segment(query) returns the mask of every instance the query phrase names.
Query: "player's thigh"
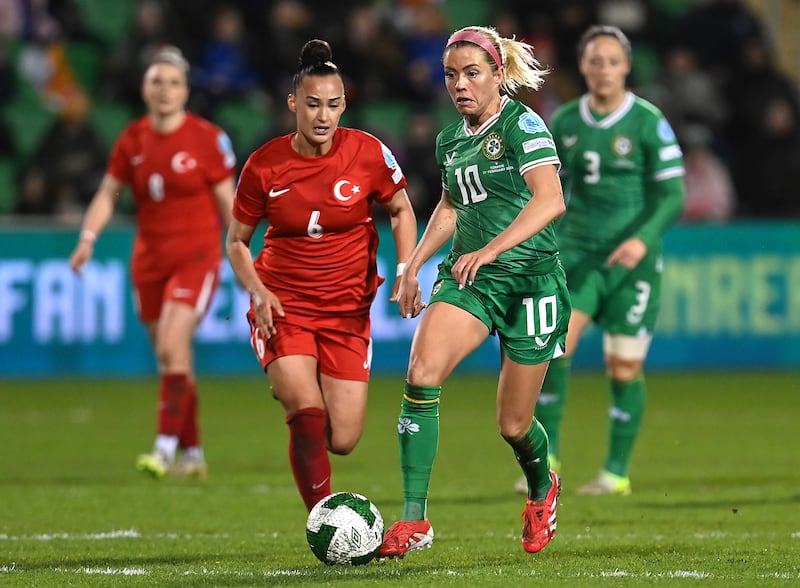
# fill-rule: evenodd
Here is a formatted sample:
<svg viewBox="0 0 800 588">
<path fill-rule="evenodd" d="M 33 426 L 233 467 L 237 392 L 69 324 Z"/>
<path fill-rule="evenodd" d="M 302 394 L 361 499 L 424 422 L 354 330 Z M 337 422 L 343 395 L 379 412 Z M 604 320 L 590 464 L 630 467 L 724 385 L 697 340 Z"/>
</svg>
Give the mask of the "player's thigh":
<svg viewBox="0 0 800 588">
<path fill-rule="evenodd" d="M 489 333 L 489 327 L 474 315 L 453 302 L 438 300 L 431 303 L 425 311 L 419 323 L 412 340 L 407 376 L 408 382 L 415 385 L 432 386 L 440 386 L 460 362 L 471 353 L 485 340 Z"/>
<path fill-rule="evenodd" d="M 574 307 L 571 312 L 566 339 L 565 356 L 570 357 L 575 353 L 578 347 L 581 336 L 586 329 L 591 323 L 591 317 L 584 312 Z"/>
<path fill-rule="evenodd" d="M 346 454 L 351 452 L 356 445 L 361 436 L 363 431 L 367 407 L 368 383 L 364 381 L 345 380 L 322 374 L 320 376 L 321 387 L 329 422 L 329 437 L 328 444 L 331 451 L 338 454 Z"/>
<path fill-rule="evenodd" d="M 325 407 L 319 380 L 317 358 L 311 355 L 295 354 L 297 355 L 282 355 L 271 360 L 266 368 L 274 393 L 283 406 L 287 416 L 303 408 L 317 408 L 324 409 Z"/>
<path fill-rule="evenodd" d="M 199 323 L 199 318 L 192 307 L 185 304 L 168 300 L 162 308 L 160 317 L 157 322 L 155 341 L 155 352 L 163 372 L 168 373 L 181 373 L 193 371 L 193 335 Z"/>
</svg>

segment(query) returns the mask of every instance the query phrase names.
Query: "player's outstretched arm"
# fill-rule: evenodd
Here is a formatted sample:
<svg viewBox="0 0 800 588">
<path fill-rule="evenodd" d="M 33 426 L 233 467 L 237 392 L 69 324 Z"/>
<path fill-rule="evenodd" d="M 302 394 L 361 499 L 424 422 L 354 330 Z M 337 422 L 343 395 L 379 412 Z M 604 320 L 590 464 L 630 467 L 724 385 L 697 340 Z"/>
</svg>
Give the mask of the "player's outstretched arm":
<svg viewBox="0 0 800 588">
<path fill-rule="evenodd" d="M 69 265 L 76 274 L 80 274 L 84 265 L 92 258 L 94 243 L 112 217 L 122 186 L 122 182 L 106 173 L 85 214 L 78 242 L 69 259 Z"/>
</svg>

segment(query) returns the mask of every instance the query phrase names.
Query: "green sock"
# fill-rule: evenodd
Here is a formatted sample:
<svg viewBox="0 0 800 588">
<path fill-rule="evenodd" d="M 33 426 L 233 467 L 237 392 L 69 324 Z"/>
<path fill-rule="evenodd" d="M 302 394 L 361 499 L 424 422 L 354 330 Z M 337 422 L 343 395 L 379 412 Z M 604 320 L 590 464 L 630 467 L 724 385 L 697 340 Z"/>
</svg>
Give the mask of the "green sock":
<svg viewBox="0 0 800 588">
<path fill-rule="evenodd" d="M 571 365 L 571 357 L 563 357 L 550 362 L 548 370 L 535 410 L 536 418 L 542 425 L 547 433 L 549 440 L 550 453 L 556 457 L 560 456 L 560 432 L 563 413 L 569 385 Z"/>
<path fill-rule="evenodd" d="M 525 436 L 517 440 L 505 439 L 513 449 L 516 459 L 523 471 L 528 483 L 528 495 L 531 500 L 544 500 L 551 486 L 550 469 L 548 454 L 548 435 L 539 421 L 534 417 L 531 427 Z"/>
<path fill-rule="evenodd" d="M 398 433 L 404 494 L 405 499 L 402 520 L 420 520 L 426 518 L 426 511 L 429 485 L 433 463 L 438 449 L 439 431 L 439 400 L 442 386 L 417 386 L 406 383 L 403 397 L 398 425 Z"/>
<path fill-rule="evenodd" d="M 612 403 L 610 414 L 609 445 L 609 452 L 604 468 L 608 472 L 624 477 L 628 476 L 628 468 L 634 444 L 639 432 L 645 405 L 646 393 L 646 387 L 643 375 L 639 374 L 633 381 L 611 381 Z"/>
</svg>

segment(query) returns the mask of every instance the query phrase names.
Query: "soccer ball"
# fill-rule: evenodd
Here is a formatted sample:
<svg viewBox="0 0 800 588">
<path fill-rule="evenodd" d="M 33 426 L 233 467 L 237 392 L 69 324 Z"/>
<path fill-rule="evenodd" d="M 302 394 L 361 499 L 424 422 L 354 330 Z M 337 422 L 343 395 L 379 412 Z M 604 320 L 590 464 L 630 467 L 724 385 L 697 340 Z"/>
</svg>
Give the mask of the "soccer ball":
<svg viewBox="0 0 800 588">
<path fill-rule="evenodd" d="M 325 564 L 363 565 L 372 560 L 382 542 L 384 525 L 382 516 L 376 506 L 363 495 L 349 492 L 338 492 L 323 498 L 312 508 L 307 519 L 306 532 L 307 541 L 314 555 Z"/>
</svg>

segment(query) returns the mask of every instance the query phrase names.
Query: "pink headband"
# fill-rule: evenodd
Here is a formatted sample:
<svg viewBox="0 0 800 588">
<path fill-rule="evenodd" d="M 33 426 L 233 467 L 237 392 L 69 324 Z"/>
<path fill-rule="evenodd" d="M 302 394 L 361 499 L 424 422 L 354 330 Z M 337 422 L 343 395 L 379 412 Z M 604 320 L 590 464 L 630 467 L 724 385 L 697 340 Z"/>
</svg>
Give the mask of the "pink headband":
<svg viewBox="0 0 800 588">
<path fill-rule="evenodd" d="M 483 35 L 473 30 L 460 30 L 450 36 L 445 47 L 447 48 L 457 42 L 462 41 L 471 43 L 480 47 L 489 53 L 489 54 L 495 62 L 498 68 L 502 66 L 502 62 L 495 46 Z"/>
</svg>

